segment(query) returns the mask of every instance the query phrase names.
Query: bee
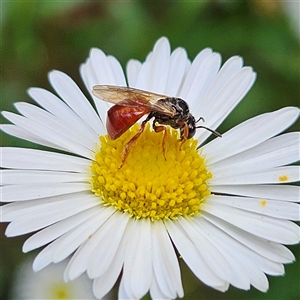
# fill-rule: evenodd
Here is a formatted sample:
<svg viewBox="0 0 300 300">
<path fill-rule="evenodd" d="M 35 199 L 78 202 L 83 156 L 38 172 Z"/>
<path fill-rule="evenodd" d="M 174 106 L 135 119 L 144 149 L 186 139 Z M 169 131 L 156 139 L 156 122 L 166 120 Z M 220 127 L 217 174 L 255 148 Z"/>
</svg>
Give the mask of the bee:
<svg viewBox="0 0 300 300">
<path fill-rule="evenodd" d="M 113 140 L 117 139 L 141 118 L 146 115 L 145 119 L 141 124 L 139 131 L 128 141 L 124 148 L 121 167 L 122 167 L 129 153 L 130 149 L 137 140 L 144 130 L 146 123 L 153 119 L 152 126 L 155 132 L 163 132 L 162 148 L 165 161 L 165 143 L 167 135 L 166 126 L 171 126 L 172 128 L 180 130 L 180 139 L 183 143 L 194 136 L 197 128 L 204 128 L 220 138 L 221 134 L 205 126 L 196 126 L 196 123 L 204 120 L 201 116 L 197 121 L 190 112 L 188 104 L 182 99 L 175 97 L 171 97 L 151 92 L 128 87 L 124 87 L 109 85 L 95 85 L 92 91 L 93 95 L 102 100 L 108 102 L 115 104 L 108 110 L 106 124 L 108 135 Z"/>
</svg>

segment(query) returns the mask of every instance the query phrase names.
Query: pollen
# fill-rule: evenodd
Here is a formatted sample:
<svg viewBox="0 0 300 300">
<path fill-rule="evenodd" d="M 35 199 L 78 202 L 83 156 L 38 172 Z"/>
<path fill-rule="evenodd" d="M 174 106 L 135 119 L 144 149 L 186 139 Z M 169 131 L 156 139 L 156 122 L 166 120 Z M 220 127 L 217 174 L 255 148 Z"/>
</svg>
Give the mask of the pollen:
<svg viewBox="0 0 300 300">
<path fill-rule="evenodd" d="M 261 199 L 259 203 L 261 205 L 259 206 L 265 207 L 267 204 L 267 200 L 265 199 Z"/>
<path fill-rule="evenodd" d="M 196 140 L 190 139 L 182 143 L 179 139 L 179 132 L 168 127 L 165 143 L 165 156 L 163 152 L 162 142 L 163 132 L 155 133 L 148 124 L 143 132 L 136 142 L 130 149 L 129 154 L 121 168 L 123 151 L 126 144 L 139 128 L 137 124 L 116 140 L 112 140 L 107 136 L 100 136 L 100 146 L 91 165 L 91 190 L 99 199 L 104 206 L 110 206 L 137 219 L 142 218 L 149 218 L 153 221 L 164 219 L 175 219 L 181 216 L 191 217 L 200 213 L 200 206 L 210 194 L 206 181 L 212 177 L 211 173 L 206 170 L 205 159 L 198 153 Z"/>
<path fill-rule="evenodd" d="M 279 180 L 280 182 L 284 182 L 288 180 L 288 176 L 284 175 L 280 175 L 282 176 L 279 176 Z"/>
</svg>

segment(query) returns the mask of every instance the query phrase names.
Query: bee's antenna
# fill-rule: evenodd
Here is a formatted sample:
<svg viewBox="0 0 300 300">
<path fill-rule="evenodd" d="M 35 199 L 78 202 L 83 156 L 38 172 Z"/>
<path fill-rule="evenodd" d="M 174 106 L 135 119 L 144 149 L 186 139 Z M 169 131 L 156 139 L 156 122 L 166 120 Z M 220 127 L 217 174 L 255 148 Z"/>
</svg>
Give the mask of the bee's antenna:
<svg viewBox="0 0 300 300">
<path fill-rule="evenodd" d="M 200 120 L 201 121 L 205 122 L 205 119 L 202 117 L 198 117 L 200 118 L 196 121 L 197 124 Z"/>
<path fill-rule="evenodd" d="M 222 137 L 222 135 L 218 132 L 205 126 L 198 126 L 194 128 L 203 128 L 209 131 L 214 134 L 214 135 L 218 137 Z"/>
<path fill-rule="evenodd" d="M 198 126 L 194 128 L 203 128 L 209 131 L 214 134 L 214 135 L 218 137 L 222 137 L 222 135 L 216 131 L 205 126 Z M 202 117 L 198 117 L 200 118 L 196 121 L 197 124 L 200 120 L 201 121 L 205 122 L 205 119 Z"/>
</svg>

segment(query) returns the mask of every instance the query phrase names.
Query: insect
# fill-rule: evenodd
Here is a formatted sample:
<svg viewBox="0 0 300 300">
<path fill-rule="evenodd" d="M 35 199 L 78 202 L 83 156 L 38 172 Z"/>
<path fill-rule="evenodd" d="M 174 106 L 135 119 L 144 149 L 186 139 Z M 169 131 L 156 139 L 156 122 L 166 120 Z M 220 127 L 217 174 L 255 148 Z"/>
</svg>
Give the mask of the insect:
<svg viewBox="0 0 300 300">
<path fill-rule="evenodd" d="M 183 142 L 193 137 L 197 128 L 204 128 L 220 138 L 221 134 L 205 126 L 196 126 L 197 121 L 204 120 L 201 116 L 196 122 L 194 117 L 189 110 L 188 104 L 182 99 L 154 93 L 133 88 L 108 85 L 95 85 L 92 91 L 93 95 L 102 100 L 108 102 L 115 104 L 108 110 L 106 124 L 108 134 L 111 139 L 117 139 L 142 117 L 148 115 L 141 124 L 139 131 L 130 139 L 124 147 L 121 168 L 123 165 L 129 153 L 130 148 L 137 140 L 144 130 L 146 123 L 153 119 L 152 126 L 155 132 L 159 132 L 164 131 L 162 145 L 164 157 L 165 157 L 165 142 L 167 134 L 166 125 L 168 125 L 175 129 L 180 129 L 180 140 Z"/>
</svg>

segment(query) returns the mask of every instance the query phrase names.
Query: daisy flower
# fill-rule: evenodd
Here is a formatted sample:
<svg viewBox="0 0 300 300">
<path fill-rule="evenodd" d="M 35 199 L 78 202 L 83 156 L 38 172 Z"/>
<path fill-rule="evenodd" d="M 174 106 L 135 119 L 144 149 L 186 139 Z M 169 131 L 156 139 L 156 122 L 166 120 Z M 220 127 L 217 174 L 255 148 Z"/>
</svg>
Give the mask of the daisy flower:
<svg viewBox="0 0 300 300">
<path fill-rule="evenodd" d="M 67 265 L 68 260 L 65 260 L 57 264 L 53 264 L 37 273 L 33 272 L 32 267 L 32 259 L 28 259 L 18 267 L 13 283 L 12 288 L 13 290 L 10 299 L 19 300 L 23 299 L 26 300 L 40 299 L 47 300 L 63 300 L 82 299 L 89 300 L 96 299 L 93 294 L 91 281 L 85 274 L 73 281 L 66 283 L 63 279 L 63 272 Z"/>
<path fill-rule="evenodd" d="M 79 70 L 95 105 L 96 111 L 71 78 L 59 71 L 50 71 L 49 80 L 57 95 L 40 88 L 30 88 L 28 94 L 40 107 L 26 103 L 14 104 L 21 115 L 3 111 L 4 117 L 14 124 L 2 124 L 2 130 L 9 134 L 57 150 L 51 151 L 8 147 L 2 148 L 2 202 L 12 202 L 2 207 L 2 222 L 10 222 L 5 233 L 9 237 L 35 232 L 23 245 L 24 253 L 45 245 L 34 261 L 33 267 L 36 272 L 53 263 L 57 263 L 72 256 L 63 274 L 66 281 L 74 280 L 85 272 L 93 281 L 94 294 L 98 298 L 104 297 L 111 289 L 120 275 L 119 299 L 141 299 L 148 291 L 153 299 L 173 299 L 184 295 L 177 252 L 202 283 L 220 291 L 226 291 L 230 285 L 246 290 L 252 286 L 264 293 L 268 288 L 267 275 L 284 275 L 284 264 L 294 261 L 294 254 L 282 244 L 291 245 L 299 242 L 299 227 L 292 221 L 299 220 L 299 187 L 286 184 L 299 181 L 299 166 L 289 165 L 299 160 L 299 132 L 281 133 L 295 122 L 300 114 L 297 107 L 288 107 L 249 119 L 209 142 L 210 130 L 198 129 L 194 137 L 182 144 L 179 131 L 168 127 L 163 152 L 162 147 L 163 132 L 155 133 L 149 124 L 131 149 L 121 169 L 120 166 L 125 145 L 140 128 L 137 123 L 115 140 L 109 139 L 105 127 L 107 111 L 112 105 L 93 97 L 92 90 L 95 85 L 126 86 L 184 99 L 196 119 L 203 117 L 206 127 L 215 130 L 246 94 L 254 83 L 256 76 L 251 67 L 244 67 L 242 58 L 234 56 L 221 65 L 221 56 L 208 48 L 201 51 L 191 63 L 184 48 L 178 48 L 171 52 L 169 41 L 164 37 L 158 40 L 144 62 L 129 60 L 125 74 L 116 58 L 105 55 L 100 49 L 92 49 L 89 57 Z"/>
</svg>

